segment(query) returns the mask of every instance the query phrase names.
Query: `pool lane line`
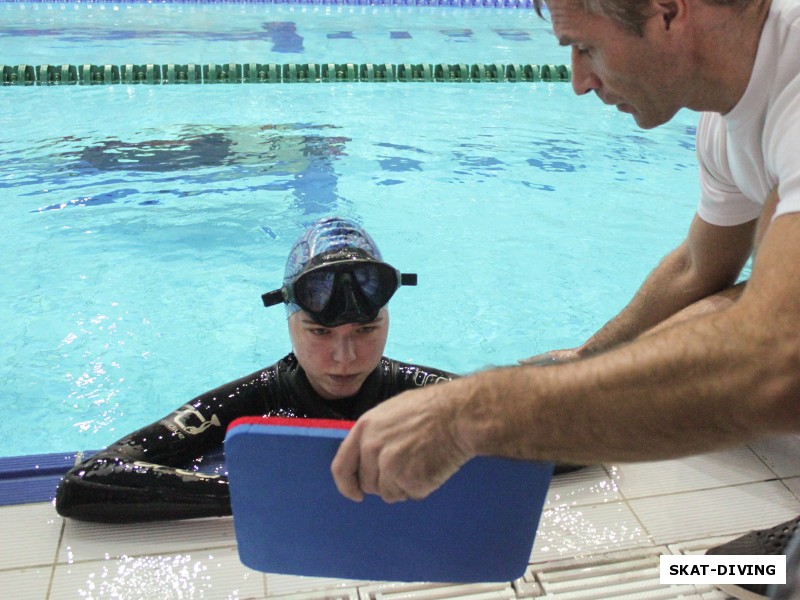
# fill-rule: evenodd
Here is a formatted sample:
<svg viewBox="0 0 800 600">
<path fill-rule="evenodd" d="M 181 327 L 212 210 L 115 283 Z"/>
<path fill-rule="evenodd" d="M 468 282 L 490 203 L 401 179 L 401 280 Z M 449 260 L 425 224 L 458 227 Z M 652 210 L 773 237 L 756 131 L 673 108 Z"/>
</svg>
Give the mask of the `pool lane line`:
<svg viewBox="0 0 800 600">
<path fill-rule="evenodd" d="M 547 82 L 570 82 L 572 78 L 571 66 L 562 64 L 434 63 L 299 63 L 155 64 L 130 64 L 119 65 L 73 64 L 0 65 L 0 84 L 7 86 L 143 84 L 148 85 L 184 84 L 303 83 L 367 82 L 372 83 L 407 82 L 481 83 L 515 82 L 524 83 Z"/>
</svg>

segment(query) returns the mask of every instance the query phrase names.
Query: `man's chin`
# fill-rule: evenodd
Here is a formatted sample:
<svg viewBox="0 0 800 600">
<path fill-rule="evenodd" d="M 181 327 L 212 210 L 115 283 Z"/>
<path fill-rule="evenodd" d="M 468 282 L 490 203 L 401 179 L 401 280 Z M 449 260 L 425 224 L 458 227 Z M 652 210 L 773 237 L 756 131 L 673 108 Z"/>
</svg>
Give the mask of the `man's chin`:
<svg viewBox="0 0 800 600">
<path fill-rule="evenodd" d="M 618 106 L 620 111 L 631 115 L 639 128 L 646 130 L 652 129 L 660 126 L 670 121 L 674 114 L 670 115 L 666 118 L 662 116 L 647 115 L 637 112 L 634 108 L 629 105 L 624 105 L 625 109 L 624 110 Z"/>
</svg>

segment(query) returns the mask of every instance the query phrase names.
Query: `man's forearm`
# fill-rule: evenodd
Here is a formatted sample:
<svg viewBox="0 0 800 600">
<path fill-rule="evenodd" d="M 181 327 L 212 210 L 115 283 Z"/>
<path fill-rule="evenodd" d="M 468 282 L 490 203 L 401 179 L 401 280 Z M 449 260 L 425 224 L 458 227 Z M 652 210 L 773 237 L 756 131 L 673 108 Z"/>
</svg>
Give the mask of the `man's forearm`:
<svg viewBox="0 0 800 600">
<path fill-rule="evenodd" d="M 681 246 L 665 257 L 644 282 L 628 305 L 582 345 L 579 352 L 580 356 L 587 356 L 610 349 L 618 345 L 632 340 L 644 332 L 661 323 L 684 308 L 717 290 L 709 290 L 699 287 L 692 279 L 692 274 L 688 268 L 685 248 Z"/>
<path fill-rule="evenodd" d="M 753 237 L 756 230 L 756 222 L 752 221 L 735 226 L 721 227 L 712 225 L 695 216 L 685 241 L 663 259 L 645 281 L 630 303 L 615 317 L 579 348 L 578 355 L 584 357 L 612 348 L 622 343 L 630 341 L 660 325 L 681 311 L 728 289 L 734 285 L 753 248 Z M 717 310 L 719 306 L 705 306 L 688 317 Z"/>
<path fill-rule="evenodd" d="M 665 459 L 745 443 L 766 434 L 797 430 L 800 413 L 795 379 L 785 377 L 794 369 L 791 352 L 776 352 L 770 329 L 734 309 L 685 323 L 586 360 L 548 368 L 520 367 L 490 371 L 477 375 L 466 393 L 468 400 L 459 407 L 457 431 L 471 453 L 594 464 L 606 462 Z"/>
</svg>

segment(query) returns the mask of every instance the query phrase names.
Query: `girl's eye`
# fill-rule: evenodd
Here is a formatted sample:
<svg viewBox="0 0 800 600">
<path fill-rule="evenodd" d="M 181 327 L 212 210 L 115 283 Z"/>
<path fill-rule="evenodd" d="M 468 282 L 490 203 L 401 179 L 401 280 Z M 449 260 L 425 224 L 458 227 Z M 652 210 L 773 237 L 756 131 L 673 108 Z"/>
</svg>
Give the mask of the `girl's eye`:
<svg viewBox="0 0 800 600">
<path fill-rule="evenodd" d="M 322 336 L 327 334 L 328 330 L 324 328 L 315 328 L 310 330 L 311 333 L 316 336 Z"/>
</svg>

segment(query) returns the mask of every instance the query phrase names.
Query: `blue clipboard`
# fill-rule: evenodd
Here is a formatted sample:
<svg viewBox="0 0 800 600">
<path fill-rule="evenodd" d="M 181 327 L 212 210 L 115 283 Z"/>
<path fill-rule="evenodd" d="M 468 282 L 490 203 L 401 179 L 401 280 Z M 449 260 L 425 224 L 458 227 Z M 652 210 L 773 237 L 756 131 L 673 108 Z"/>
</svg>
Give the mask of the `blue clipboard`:
<svg viewBox="0 0 800 600">
<path fill-rule="evenodd" d="M 471 582 L 511 581 L 525 574 L 553 469 L 553 464 L 484 457 L 472 459 L 440 488 L 424 500 L 387 504 L 374 495 L 357 504 L 338 494 L 329 466 L 353 422 L 286 418 L 245 418 L 234 421 L 226 434 L 225 447 L 236 538 L 241 563 L 258 571 L 296 575 L 384 581 Z"/>
</svg>

